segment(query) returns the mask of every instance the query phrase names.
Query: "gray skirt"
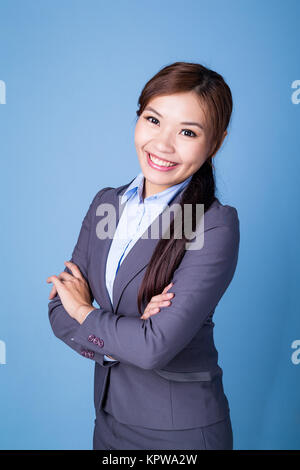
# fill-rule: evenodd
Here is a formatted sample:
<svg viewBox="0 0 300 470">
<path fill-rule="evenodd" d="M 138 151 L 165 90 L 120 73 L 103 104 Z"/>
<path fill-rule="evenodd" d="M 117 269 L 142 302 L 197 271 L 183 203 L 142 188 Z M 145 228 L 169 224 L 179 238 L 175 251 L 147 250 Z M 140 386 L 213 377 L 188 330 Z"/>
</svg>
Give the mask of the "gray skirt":
<svg viewBox="0 0 300 470">
<path fill-rule="evenodd" d="M 220 421 L 210 425 L 206 426 L 180 430 L 165 430 L 155 429 L 121 423 L 102 408 L 97 413 L 95 423 L 93 437 L 93 450 L 174 450 L 178 449 L 201 450 L 233 450 L 233 436 L 230 415 Z"/>
</svg>

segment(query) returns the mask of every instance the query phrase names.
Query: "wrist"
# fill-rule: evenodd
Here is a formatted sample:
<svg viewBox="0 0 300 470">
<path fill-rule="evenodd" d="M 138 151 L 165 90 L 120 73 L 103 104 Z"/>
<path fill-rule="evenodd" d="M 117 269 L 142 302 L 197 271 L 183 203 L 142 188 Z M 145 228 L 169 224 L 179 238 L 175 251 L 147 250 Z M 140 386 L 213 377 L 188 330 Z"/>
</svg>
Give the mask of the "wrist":
<svg viewBox="0 0 300 470">
<path fill-rule="evenodd" d="M 81 324 L 83 323 L 90 312 L 96 309 L 93 305 L 84 305 L 79 308 L 76 316 L 76 320 Z"/>
</svg>

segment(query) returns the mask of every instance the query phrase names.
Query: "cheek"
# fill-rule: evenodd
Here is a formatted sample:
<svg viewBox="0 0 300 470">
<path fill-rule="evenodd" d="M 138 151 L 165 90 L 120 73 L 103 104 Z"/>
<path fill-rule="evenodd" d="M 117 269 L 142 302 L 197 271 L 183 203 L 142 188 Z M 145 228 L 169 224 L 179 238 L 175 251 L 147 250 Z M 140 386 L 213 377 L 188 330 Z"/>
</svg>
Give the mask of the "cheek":
<svg viewBox="0 0 300 470">
<path fill-rule="evenodd" d="M 152 139 L 153 135 L 155 135 L 153 128 L 151 130 L 151 128 L 147 123 L 142 121 L 138 121 L 136 125 L 135 132 L 135 139 L 138 144 L 141 145 L 145 144 Z"/>
<path fill-rule="evenodd" d="M 134 139 L 135 145 L 137 145 L 139 141 L 139 126 L 137 122 L 134 133 Z"/>
<path fill-rule="evenodd" d="M 206 159 L 207 153 L 207 144 L 205 139 L 203 139 L 194 146 L 190 149 L 189 156 L 190 160 L 191 160 L 196 163 Z"/>
<path fill-rule="evenodd" d="M 199 145 L 197 146 L 193 146 L 185 147 L 180 153 L 183 162 L 188 165 L 191 166 L 197 165 L 202 158 L 203 152 L 203 151 Z"/>
</svg>

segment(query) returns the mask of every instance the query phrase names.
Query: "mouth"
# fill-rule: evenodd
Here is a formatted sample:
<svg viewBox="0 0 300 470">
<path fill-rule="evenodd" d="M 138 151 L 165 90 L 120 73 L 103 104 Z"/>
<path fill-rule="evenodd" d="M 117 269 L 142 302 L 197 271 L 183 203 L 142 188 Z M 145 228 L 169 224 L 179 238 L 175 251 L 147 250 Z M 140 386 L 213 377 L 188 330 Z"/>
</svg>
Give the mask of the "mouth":
<svg viewBox="0 0 300 470">
<path fill-rule="evenodd" d="M 163 171 L 167 171 L 178 166 L 178 163 L 173 162 L 163 159 L 160 158 L 146 151 L 148 164 L 154 169 L 158 169 Z"/>
</svg>

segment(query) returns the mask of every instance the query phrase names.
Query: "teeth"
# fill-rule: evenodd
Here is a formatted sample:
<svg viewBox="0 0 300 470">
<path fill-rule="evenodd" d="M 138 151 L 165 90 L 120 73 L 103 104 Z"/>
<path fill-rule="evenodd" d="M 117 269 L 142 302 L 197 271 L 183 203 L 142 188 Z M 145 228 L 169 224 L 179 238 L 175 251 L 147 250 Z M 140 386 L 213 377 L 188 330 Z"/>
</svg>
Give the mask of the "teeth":
<svg viewBox="0 0 300 470">
<path fill-rule="evenodd" d="M 167 167 L 174 166 L 177 164 L 175 163 L 171 163 L 163 161 L 155 157 L 154 157 L 150 154 L 148 154 L 150 159 L 155 163 L 161 166 Z"/>
</svg>

